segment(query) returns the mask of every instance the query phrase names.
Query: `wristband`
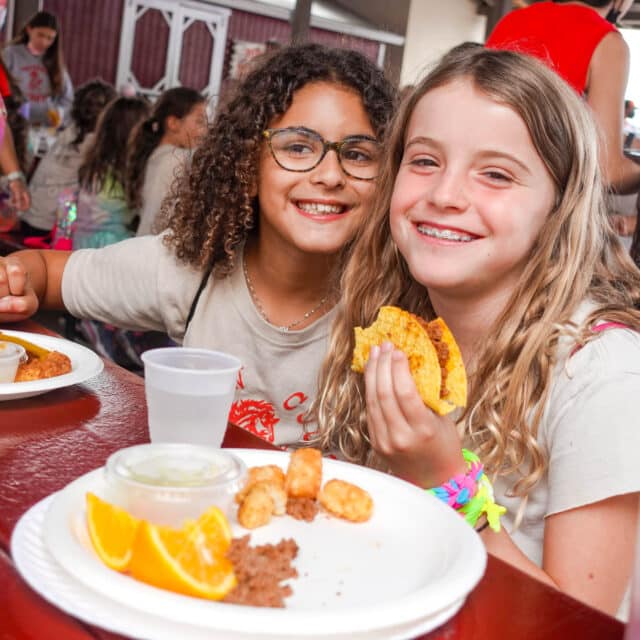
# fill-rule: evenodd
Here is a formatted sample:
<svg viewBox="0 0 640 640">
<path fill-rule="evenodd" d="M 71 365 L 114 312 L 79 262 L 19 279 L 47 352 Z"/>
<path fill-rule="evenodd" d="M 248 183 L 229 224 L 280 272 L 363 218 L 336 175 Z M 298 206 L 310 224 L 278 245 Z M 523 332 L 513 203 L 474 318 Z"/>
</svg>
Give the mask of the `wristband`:
<svg viewBox="0 0 640 640">
<path fill-rule="evenodd" d="M 488 525 L 495 532 L 500 532 L 500 516 L 506 512 L 505 508 L 495 503 L 494 499 L 493 488 L 490 481 L 484 472 L 484 468 L 478 457 L 472 452 L 466 449 L 462 449 L 463 458 L 467 464 L 467 472 L 456 476 L 442 485 L 428 490 L 436 497 L 446 503 L 460 513 L 473 528 L 482 514 L 486 515 Z M 484 524 L 480 529 L 484 529 Z"/>
<path fill-rule="evenodd" d="M 8 173 L 6 176 L 7 181 L 10 182 L 17 180 L 21 180 L 22 182 L 26 184 L 26 179 L 22 171 L 15 171 Z"/>
</svg>

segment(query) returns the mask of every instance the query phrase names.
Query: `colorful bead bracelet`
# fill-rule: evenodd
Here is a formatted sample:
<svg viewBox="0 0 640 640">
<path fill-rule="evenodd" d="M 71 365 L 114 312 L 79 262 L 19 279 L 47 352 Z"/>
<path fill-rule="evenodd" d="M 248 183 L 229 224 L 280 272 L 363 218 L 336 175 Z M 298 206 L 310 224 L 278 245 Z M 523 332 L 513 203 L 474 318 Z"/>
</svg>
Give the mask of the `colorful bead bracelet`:
<svg viewBox="0 0 640 640">
<path fill-rule="evenodd" d="M 500 532 L 500 516 L 506 512 L 505 508 L 495 503 L 494 499 L 493 488 L 490 481 L 484 472 L 484 468 L 477 455 L 466 449 L 462 449 L 463 458 L 467 464 L 467 472 L 463 474 L 458 474 L 445 483 L 428 491 L 460 513 L 473 528 L 482 514 L 486 515 L 487 521 L 492 530 L 496 532 Z"/>
</svg>

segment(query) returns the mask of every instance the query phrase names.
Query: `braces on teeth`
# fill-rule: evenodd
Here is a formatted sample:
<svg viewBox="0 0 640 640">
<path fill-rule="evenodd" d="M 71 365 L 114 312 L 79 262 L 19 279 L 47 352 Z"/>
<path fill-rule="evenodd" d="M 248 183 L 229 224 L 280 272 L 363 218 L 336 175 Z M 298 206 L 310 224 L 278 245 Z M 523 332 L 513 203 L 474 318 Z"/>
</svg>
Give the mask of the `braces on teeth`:
<svg viewBox="0 0 640 640">
<path fill-rule="evenodd" d="M 428 227 L 428 228 L 418 226 L 418 231 L 423 234 L 435 238 L 455 241 L 470 242 L 473 238 L 467 235 L 462 235 L 447 229 L 441 230 Z"/>
</svg>

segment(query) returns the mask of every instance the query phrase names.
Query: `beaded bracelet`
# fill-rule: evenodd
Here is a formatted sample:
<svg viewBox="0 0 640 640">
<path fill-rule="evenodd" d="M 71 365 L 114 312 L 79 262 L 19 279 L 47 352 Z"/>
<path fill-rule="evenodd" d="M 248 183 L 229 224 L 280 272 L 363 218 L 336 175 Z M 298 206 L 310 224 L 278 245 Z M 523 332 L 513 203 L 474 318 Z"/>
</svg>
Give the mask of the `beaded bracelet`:
<svg viewBox="0 0 640 640">
<path fill-rule="evenodd" d="M 500 532 L 500 516 L 506 512 L 505 508 L 495 503 L 494 499 L 493 488 L 490 481 L 484 472 L 484 468 L 477 455 L 466 449 L 462 449 L 463 458 L 467 464 L 467 472 L 463 474 L 458 474 L 443 485 L 427 490 L 436 497 L 446 503 L 460 513 L 473 528 L 482 514 L 486 515 L 487 521 L 492 530 L 496 532 Z"/>
</svg>

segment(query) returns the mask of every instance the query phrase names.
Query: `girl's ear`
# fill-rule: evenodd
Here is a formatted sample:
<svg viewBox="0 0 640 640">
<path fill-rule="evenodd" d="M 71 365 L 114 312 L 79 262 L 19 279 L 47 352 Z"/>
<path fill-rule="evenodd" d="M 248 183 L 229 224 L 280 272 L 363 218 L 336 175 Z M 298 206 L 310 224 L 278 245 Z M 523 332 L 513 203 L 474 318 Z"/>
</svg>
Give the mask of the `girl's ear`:
<svg viewBox="0 0 640 640">
<path fill-rule="evenodd" d="M 174 115 L 168 115 L 165 119 L 165 131 L 169 132 L 174 133 L 178 132 L 180 128 L 181 120 Z"/>
</svg>

